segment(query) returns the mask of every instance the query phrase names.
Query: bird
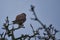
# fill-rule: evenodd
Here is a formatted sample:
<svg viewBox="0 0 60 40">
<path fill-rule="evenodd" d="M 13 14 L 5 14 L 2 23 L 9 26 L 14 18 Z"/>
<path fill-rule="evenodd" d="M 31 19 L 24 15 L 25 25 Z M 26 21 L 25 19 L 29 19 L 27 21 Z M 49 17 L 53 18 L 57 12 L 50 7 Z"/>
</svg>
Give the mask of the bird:
<svg viewBox="0 0 60 40">
<path fill-rule="evenodd" d="M 14 21 L 13 22 L 12 20 L 13 24 L 18 24 L 20 28 L 20 26 L 25 26 L 23 24 L 26 20 L 26 14 L 24 13 L 20 13 L 22 14 L 17 15 Z"/>
</svg>

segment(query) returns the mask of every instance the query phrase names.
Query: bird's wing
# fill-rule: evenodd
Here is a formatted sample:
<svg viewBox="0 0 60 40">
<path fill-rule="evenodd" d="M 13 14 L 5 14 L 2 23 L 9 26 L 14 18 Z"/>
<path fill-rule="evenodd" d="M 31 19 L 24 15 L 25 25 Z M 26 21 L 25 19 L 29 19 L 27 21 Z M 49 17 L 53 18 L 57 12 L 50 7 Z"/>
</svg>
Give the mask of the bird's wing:
<svg viewBox="0 0 60 40">
<path fill-rule="evenodd" d="M 22 22 L 23 24 L 26 20 L 26 17 L 24 15 L 20 15 L 16 17 L 16 21 Z"/>
</svg>

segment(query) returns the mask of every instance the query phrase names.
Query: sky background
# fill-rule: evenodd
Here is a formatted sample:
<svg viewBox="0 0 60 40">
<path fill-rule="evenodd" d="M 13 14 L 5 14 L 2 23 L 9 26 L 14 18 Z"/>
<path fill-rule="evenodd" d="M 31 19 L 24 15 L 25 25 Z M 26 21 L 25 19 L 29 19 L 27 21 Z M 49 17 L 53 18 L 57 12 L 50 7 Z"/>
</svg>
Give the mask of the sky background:
<svg viewBox="0 0 60 40">
<path fill-rule="evenodd" d="M 14 34 L 15 35 L 17 35 L 14 37 L 19 37 L 19 34 L 32 34 L 32 31 L 30 30 L 32 30 L 30 26 L 31 23 L 34 27 L 34 29 L 36 29 L 40 26 L 42 25 L 39 25 L 39 23 L 35 21 L 32 21 L 30 18 L 34 17 L 33 13 L 30 11 L 28 10 L 30 10 L 30 6 L 31 4 L 35 6 L 35 10 L 36 14 L 40 21 L 41 19 L 42 23 L 46 24 L 48 27 L 50 24 L 54 24 L 53 25 L 56 29 L 60 30 L 60 0 L 0 0 L 0 32 L 1 34 L 3 31 L 1 28 L 4 26 L 2 26 L 5 21 L 5 18 L 8 16 L 11 24 L 13 20 L 15 20 L 16 15 L 23 13 L 23 12 L 26 13 L 27 17 L 27 19 L 25 23 L 24 22 L 25 29 L 20 29 L 15 31 Z M 60 32 L 58 33 L 57 34 L 57 38 L 60 38 Z M 12 27 L 11 25 L 10 28 Z M 15 26 L 17 26 L 16 24 Z"/>
</svg>

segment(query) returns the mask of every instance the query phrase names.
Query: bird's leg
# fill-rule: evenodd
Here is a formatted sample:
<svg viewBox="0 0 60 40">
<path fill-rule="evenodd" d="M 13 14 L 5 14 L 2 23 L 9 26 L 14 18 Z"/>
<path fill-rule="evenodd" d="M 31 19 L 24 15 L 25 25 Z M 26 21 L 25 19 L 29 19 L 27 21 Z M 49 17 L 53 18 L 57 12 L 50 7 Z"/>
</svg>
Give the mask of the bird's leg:
<svg viewBox="0 0 60 40">
<path fill-rule="evenodd" d="M 21 25 L 17 26 L 20 28 L 25 28 L 23 24 Z"/>
</svg>

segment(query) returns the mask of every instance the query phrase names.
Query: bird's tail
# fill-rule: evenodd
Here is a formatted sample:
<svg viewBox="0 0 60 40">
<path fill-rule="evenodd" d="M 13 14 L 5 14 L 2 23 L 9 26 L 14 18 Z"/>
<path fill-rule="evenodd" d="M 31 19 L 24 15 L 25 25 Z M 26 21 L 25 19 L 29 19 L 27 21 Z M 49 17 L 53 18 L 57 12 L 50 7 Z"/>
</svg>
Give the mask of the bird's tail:
<svg viewBox="0 0 60 40">
<path fill-rule="evenodd" d="M 14 25 L 16 22 L 15 20 L 11 22 L 13 22 Z"/>
</svg>

